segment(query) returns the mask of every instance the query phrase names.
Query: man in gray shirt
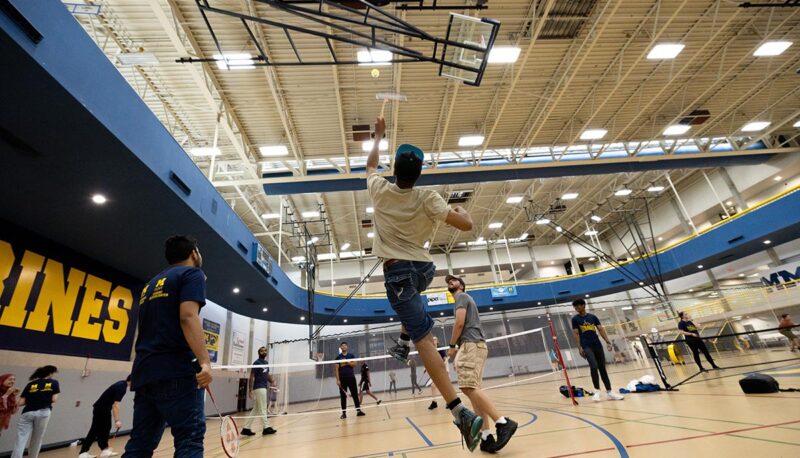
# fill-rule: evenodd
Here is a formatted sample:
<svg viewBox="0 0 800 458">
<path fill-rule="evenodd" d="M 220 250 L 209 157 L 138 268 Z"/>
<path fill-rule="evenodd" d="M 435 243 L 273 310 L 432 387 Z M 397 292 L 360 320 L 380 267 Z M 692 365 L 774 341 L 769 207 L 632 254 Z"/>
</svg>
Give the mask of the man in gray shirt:
<svg viewBox="0 0 800 458">
<path fill-rule="evenodd" d="M 473 299 L 465 292 L 465 282 L 459 277 L 448 275 L 446 279 L 448 290 L 455 298 L 454 311 L 455 321 L 448 356 L 453 359 L 458 378 L 459 388 L 469 397 L 477 415 L 495 420 L 497 439 L 492 436 L 486 421 L 481 436 L 480 450 L 492 453 L 500 450 L 506 445 L 517 429 L 518 424 L 509 418 L 501 416 L 492 402 L 481 388 L 484 366 L 488 355 L 488 351 L 481 325 L 477 306 Z"/>
</svg>

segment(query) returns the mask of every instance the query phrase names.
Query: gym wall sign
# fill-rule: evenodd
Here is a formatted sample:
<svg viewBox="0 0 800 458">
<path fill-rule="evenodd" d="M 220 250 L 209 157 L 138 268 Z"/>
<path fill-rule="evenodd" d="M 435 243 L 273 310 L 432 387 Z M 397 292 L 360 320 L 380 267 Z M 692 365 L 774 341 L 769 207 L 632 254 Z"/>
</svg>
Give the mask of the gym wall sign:
<svg viewBox="0 0 800 458">
<path fill-rule="evenodd" d="M 122 360 L 129 360 L 133 343 L 138 306 L 133 298 L 138 296 L 143 283 L 123 274 L 0 221 L 0 348 L 23 351 Z"/>
</svg>

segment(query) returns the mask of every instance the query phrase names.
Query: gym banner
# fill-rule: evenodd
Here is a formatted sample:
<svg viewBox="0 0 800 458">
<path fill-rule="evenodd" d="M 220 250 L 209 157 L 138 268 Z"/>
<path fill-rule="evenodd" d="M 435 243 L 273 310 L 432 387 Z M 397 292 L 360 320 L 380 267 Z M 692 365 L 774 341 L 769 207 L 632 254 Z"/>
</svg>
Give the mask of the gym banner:
<svg viewBox="0 0 800 458">
<path fill-rule="evenodd" d="M 139 305 L 133 298 L 138 296 L 144 283 L 81 255 L 0 220 L 0 348 L 12 350 L 129 361 L 133 344 Z"/>
</svg>

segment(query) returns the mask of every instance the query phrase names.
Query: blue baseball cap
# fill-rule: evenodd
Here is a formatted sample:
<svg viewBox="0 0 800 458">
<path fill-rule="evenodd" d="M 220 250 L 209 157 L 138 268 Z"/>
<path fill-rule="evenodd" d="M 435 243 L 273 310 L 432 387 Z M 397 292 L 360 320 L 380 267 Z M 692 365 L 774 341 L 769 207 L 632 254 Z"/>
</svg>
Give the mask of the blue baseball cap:
<svg viewBox="0 0 800 458">
<path fill-rule="evenodd" d="M 418 147 L 410 144 L 402 144 L 396 149 L 395 161 L 398 161 L 399 156 L 407 152 L 411 152 L 417 158 L 422 162 L 424 162 L 424 154 L 422 150 Z"/>
</svg>

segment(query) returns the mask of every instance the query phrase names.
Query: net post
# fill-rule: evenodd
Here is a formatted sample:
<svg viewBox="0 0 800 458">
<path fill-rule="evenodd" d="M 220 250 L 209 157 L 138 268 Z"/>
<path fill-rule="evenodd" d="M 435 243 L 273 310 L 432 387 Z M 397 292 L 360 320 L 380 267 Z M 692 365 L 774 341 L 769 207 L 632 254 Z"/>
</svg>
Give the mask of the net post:
<svg viewBox="0 0 800 458">
<path fill-rule="evenodd" d="M 568 371 L 563 359 L 560 347 L 555 330 L 551 317 L 549 313 L 546 314 L 553 341 L 556 354 L 561 365 L 564 376 L 570 396 L 570 398 L 574 406 L 578 406 L 579 405 L 575 397 L 570 380 L 569 381 Z"/>
<path fill-rule="evenodd" d="M 645 335 L 640 335 L 640 342 L 646 350 L 653 360 L 655 366 L 662 381 L 664 385 L 666 390 L 671 391 L 678 391 L 678 389 L 673 387 L 668 383 L 667 379 L 656 350 L 654 346 L 650 344 Z"/>
</svg>

